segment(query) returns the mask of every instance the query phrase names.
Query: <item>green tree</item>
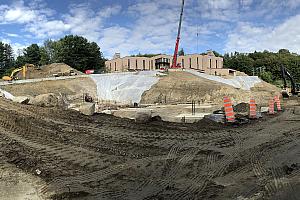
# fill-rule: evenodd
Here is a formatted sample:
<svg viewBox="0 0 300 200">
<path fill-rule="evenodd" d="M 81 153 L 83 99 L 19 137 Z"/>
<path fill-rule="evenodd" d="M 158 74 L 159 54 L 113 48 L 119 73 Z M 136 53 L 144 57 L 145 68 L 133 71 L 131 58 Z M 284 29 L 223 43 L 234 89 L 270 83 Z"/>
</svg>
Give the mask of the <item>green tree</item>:
<svg viewBox="0 0 300 200">
<path fill-rule="evenodd" d="M 100 50 L 100 47 L 94 42 L 90 43 L 86 38 L 79 36 L 68 35 L 56 42 L 54 54 L 56 61 L 65 63 L 73 67 L 78 70 L 83 71 L 89 69 L 93 69 L 98 70 L 104 67 L 104 63 L 105 61 Z"/>
<path fill-rule="evenodd" d="M 20 67 L 26 64 L 27 63 L 24 56 L 19 56 L 16 58 L 15 65 L 19 67 Z"/>
<path fill-rule="evenodd" d="M 50 56 L 47 51 L 45 47 L 41 47 L 40 50 L 40 54 L 41 58 L 39 64 L 42 65 L 47 65 L 51 63 Z"/>
<path fill-rule="evenodd" d="M 290 54 L 290 51 L 287 49 L 281 49 L 277 52 L 280 54 Z"/>
<path fill-rule="evenodd" d="M 0 42 L 0 74 L 2 75 L 4 73 L 5 69 L 5 60 L 4 62 L 5 58 L 5 52 L 4 54 L 5 50 L 4 47 L 4 43 Z"/>
<path fill-rule="evenodd" d="M 255 71 L 255 75 L 260 75 L 262 79 L 263 79 L 269 82 L 277 82 L 282 79 L 280 70 L 280 66 L 285 66 L 294 78 L 296 82 L 300 82 L 300 56 L 295 53 L 290 53 L 290 51 L 286 49 L 282 49 L 275 53 L 267 51 L 259 52 L 255 52 L 247 54 L 237 52 L 229 54 L 227 52 L 224 56 L 224 68 L 230 68 L 235 69 L 246 73 L 251 76 Z M 260 74 L 263 70 L 264 72 Z"/>
<path fill-rule="evenodd" d="M 217 57 L 223 57 L 221 54 L 214 50 L 213 51 L 214 55 Z"/>
<path fill-rule="evenodd" d="M 14 63 L 13 49 L 12 48 L 9 44 L 5 44 L 1 42 L 0 43 L 0 75 L 2 75 L 6 73 L 9 69 L 13 67 Z"/>
<path fill-rule="evenodd" d="M 272 83 L 273 81 L 273 77 L 271 72 L 265 72 L 265 71 L 261 73 L 260 76 L 261 79 L 269 83 Z"/>
<path fill-rule="evenodd" d="M 39 46 L 37 44 L 33 44 L 31 45 L 24 50 L 24 59 L 26 63 L 30 64 L 39 65 L 39 64 L 41 60 L 41 55 Z"/>
</svg>

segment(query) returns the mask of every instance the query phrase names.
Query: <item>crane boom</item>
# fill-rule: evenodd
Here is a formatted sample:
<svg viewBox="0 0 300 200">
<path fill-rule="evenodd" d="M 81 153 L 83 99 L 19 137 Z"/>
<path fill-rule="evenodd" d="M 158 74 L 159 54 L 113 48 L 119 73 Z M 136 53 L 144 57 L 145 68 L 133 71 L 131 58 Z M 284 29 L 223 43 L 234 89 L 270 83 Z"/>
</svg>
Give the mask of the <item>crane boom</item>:
<svg viewBox="0 0 300 200">
<path fill-rule="evenodd" d="M 185 1 L 183 0 L 182 0 L 182 4 L 180 18 L 179 24 L 177 37 L 175 47 L 173 58 L 173 62 L 171 68 L 177 68 L 177 58 L 179 46 L 180 39 L 181 29 L 183 16 L 184 6 Z"/>
</svg>

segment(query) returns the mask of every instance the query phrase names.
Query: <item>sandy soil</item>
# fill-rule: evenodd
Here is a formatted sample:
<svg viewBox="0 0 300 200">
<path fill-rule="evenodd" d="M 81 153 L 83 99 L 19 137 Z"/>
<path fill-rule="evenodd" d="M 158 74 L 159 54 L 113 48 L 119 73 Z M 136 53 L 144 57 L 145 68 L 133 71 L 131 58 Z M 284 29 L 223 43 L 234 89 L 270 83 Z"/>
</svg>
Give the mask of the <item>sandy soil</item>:
<svg viewBox="0 0 300 200">
<path fill-rule="evenodd" d="M 294 107 L 287 107 L 286 112 L 272 116 L 266 116 L 261 120 L 254 120 L 249 124 L 241 126 L 224 126 L 204 121 L 194 124 L 179 124 L 163 122 L 153 122 L 146 124 L 136 124 L 130 120 L 104 115 L 84 116 L 74 111 L 64 111 L 52 108 L 38 108 L 34 106 L 20 105 L 0 100 L 0 152 L 4 157 L 7 163 L 16 166 L 24 172 L 38 177 L 46 182 L 36 191 L 41 198 L 64 199 L 175 199 L 215 199 L 219 200 L 230 199 L 283 199 L 296 200 L 300 195 L 300 149 L 299 145 L 300 133 L 300 115 L 294 114 Z M 41 171 L 39 176 L 36 172 L 36 168 Z"/>
<path fill-rule="evenodd" d="M 73 96 L 78 98 L 81 100 L 84 93 L 89 93 L 92 97 L 96 98 L 97 92 L 96 85 L 92 79 L 88 78 L 77 78 L 75 79 L 58 80 L 52 81 L 47 81 L 31 83 L 19 84 L 1 86 L 1 88 L 9 92 L 15 96 L 34 96 L 32 97 L 42 94 L 53 93 L 58 95 L 61 94 L 65 94 L 69 96 Z"/>
<path fill-rule="evenodd" d="M 253 88 L 249 91 L 242 90 L 234 88 L 230 86 L 213 81 L 208 80 L 194 75 L 187 72 L 169 72 L 169 75 L 160 79 L 160 81 L 156 84 L 148 91 L 143 94 L 141 103 L 151 104 L 156 103 L 166 103 L 170 104 L 175 103 L 185 103 L 193 101 L 199 102 L 222 104 L 223 96 L 227 95 L 232 98 L 234 103 L 249 102 L 250 97 L 254 96 L 258 104 L 267 104 L 270 97 L 275 97 L 273 96 L 280 93 L 280 89 L 272 85 L 265 82 L 258 84 Z"/>
<path fill-rule="evenodd" d="M 43 78 L 53 77 L 53 74 L 63 73 L 67 73 L 71 71 L 69 70 L 73 70 L 74 72 L 75 73 L 79 75 L 79 74 L 83 74 L 83 73 L 76 70 L 71 67 L 70 66 L 63 63 L 53 63 L 53 64 L 41 66 L 39 69 L 31 67 L 28 68 L 26 74 L 26 79 L 30 79 Z M 17 75 L 20 78 L 18 79 L 22 79 L 22 72 L 19 72 Z"/>
</svg>

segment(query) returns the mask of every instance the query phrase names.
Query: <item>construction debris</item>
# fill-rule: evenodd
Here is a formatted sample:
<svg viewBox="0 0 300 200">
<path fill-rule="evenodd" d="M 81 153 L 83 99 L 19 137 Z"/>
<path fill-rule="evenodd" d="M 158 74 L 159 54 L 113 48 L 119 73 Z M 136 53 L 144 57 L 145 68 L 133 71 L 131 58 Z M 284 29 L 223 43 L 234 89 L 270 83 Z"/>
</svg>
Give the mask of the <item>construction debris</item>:
<svg viewBox="0 0 300 200">
<path fill-rule="evenodd" d="M 25 96 L 18 96 L 13 98 L 13 102 L 19 103 L 22 104 L 28 104 L 30 100 L 30 98 Z"/>
<path fill-rule="evenodd" d="M 94 115 L 95 111 L 95 103 L 94 103 L 85 102 L 81 104 L 79 108 L 79 110 L 82 114 L 90 116 Z"/>
<path fill-rule="evenodd" d="M 47 93 L 49 94 L 45 94 L 39 95 L 33 98 L 31 98 L 29 103 L 35 105 L 43 107 L 63 107 L 64 105 L 64 104 L 63 100 L 58 98 L 55 94 L 51 93 Z"/>
</svg>

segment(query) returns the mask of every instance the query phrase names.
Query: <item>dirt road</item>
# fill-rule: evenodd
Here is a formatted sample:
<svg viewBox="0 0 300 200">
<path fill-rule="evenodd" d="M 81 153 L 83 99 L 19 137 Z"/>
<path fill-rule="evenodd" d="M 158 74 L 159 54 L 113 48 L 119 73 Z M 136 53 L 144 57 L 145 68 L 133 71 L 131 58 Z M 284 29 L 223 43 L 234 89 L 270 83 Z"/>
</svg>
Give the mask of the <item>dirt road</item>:
<svg viewBox="0 0 300 200">
<path fill-rule="evenodd" d="M 14 104 L 0 99 L 0 154 L 3 158 L 4 162 L 17 167 L 23 171 L 42 180 L 36 186 L 38 190 L 38 196 L 44 199 L 129 199 L 219 199 L 283 199 L 296 200 L 300 195 L 300 122 L 300 115 L 294 114 L 294 109 L 300 109 L 295 106 L 288 108 L 285 112 L 272 117 L 267 116 L 262 120 L 253 121 L 249 124 L 240 127 L 222 126 L 203 121 L 196 124 L 179 124 L 163 122 L 152 122 L 148 124 L 136 124 L 130 120 L 117 118 L 105 115 L 98 115 L 91 117 L 84 116 L 74 111 L 65 111 L 52 108 L 39 108 L 32 106 Z"/>
</svg>

